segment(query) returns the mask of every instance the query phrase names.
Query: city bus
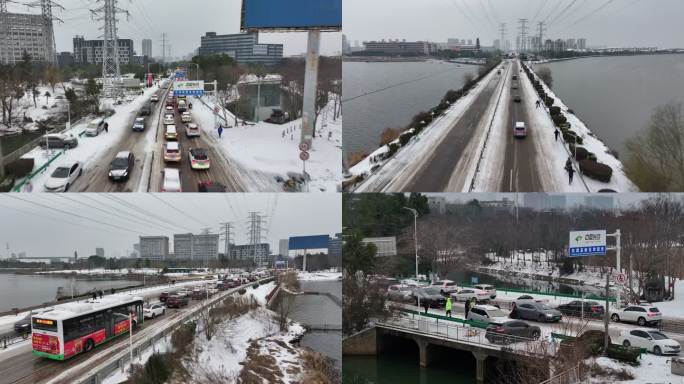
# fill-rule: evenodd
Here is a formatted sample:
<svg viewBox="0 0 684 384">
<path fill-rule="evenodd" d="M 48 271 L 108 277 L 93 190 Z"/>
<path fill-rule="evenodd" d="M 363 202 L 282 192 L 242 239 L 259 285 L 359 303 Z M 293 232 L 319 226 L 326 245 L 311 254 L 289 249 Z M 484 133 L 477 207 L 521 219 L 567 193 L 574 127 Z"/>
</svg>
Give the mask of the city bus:
<svg viewBox="0 0 684 384">
<path fill-rule="evenodd" d="M 129 329 L 129 314 L 132 315 L 133 328 L 137 325 L 138 319 L 143 322 L 143 298 L 129 295 L 117 295 L 100 299 L 62 304 L 51 311 L 33 315 L 31 319 L 32 327 L 32 347 L 34 355 L 57 360 L 66 360 L 80 353 L 89 351 L 95 347 L 116 337 L 127 333 Z"/>
</svg>

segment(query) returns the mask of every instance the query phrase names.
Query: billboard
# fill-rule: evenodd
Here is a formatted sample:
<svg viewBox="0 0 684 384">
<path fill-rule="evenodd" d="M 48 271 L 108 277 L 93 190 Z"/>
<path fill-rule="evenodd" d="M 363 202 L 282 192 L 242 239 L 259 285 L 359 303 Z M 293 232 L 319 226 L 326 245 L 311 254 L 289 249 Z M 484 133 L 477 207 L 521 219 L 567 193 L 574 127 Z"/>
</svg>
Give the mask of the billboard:
<svg viewBox="0 0 684 384">
<path fill-rule="evenodd" d="M 571 231 L 569 238 L 569 257 L 598 256 L 604 256 L 606 253 L 606 230 L 592 230 L 590 231 Z"/>
<path fill-rule="evenodd" d="M 204 81 L 180 81 L 176 80 L 173 85 L 173 96 L 202 96 L 204 93 Z"/>
<path fill-rule="evenodd" d="M 242 0 L 241 31 L 287 30 L 329 30 L 336 31 L 341 30 L 342 22 L 342 0 Z"/>
<path fill-rule="evenodd" d="M 312 236 L 307 236 L 289 237 L 289 250 L 296 250 L 319 249 L 328 248 L 329 242 L 329 235 L 314 235 Z"/>
</svg>

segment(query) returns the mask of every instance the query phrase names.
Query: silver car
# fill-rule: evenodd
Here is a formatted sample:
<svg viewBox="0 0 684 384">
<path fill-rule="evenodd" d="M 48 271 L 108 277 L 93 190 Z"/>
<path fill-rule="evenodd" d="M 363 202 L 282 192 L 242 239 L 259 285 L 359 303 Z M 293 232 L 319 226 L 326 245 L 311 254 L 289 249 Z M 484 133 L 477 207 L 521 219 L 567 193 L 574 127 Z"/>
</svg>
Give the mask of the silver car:
<svg viewBox="0 0 684 384">
<path fill-rule="evenodd" d="M 531 302 L 522 302 L 514 308 L 509 316 L 516 319 L 525 319 L 543 322 L 556 322 L 562 320 L 562 315 L 560 311 L 554 309 L 543 303 Z"/>
</svg>

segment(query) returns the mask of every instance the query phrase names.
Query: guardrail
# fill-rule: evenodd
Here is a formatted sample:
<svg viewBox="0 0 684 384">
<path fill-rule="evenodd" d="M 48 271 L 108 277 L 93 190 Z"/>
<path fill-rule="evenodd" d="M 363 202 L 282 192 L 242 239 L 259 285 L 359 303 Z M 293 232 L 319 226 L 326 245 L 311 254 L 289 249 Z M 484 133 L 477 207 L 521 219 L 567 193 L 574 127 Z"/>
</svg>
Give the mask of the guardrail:
<svg viewBox="0 0 684 384">
<path fill-rule="evenodd" d="M 541 382 L 538 384 L 573 384 L 581 382 L 582 377 L 581 367 L 581 363 L 567 370 L 557 374 L 553 376 L 548 379 Z"/>
<path fill-rule="evenodd" d="M 8 154 L 4 156 L 5 163 L 10 163 L 14 161 L 30 151 L 37 146 L 38 142 L 40 141 L 41 135 L 28 143 Z M 64 128 L 55 128 L 51 130 L 47 130 L 44 134 L 59 133 L 63 132 L 67 129 L 65 124 Z M 73 127 L 82 122 L 86 117 L 83 117 L 72 123 L 70 127 Z"/>
<path fill-rule="evenodd" d="M 14 344 L 15 344 L 28 340 L 29 336 L 31 335 L 30 332 L 25 332 L 23 333 L 18 335 L 8 336 L 3 336 L 0 340 L 0 348 L 5 349 Z"/>
<path fill-rule="evenodd" d="M 146 337 L 133 343 L 133 360 L 137 358 L 149 348 L 154 346 L 160 340 L 165 338 L 183 324 L 189 321 L 201 311 L 209 307 L 213 307 L 228 296 L 235 293 L 240 289 L 249 287 L 255 283 L 251 282 L 219 294 L 185 313 L 173 323 L 168 324 L 157 331 Z M 123 371 L 130 358 L 130 350 L 126 346 L 107 362 L 101 364 L 79 378 L 70 378 L 72 383 L 99 384 L 107 377 L 117 370 Z M 274 276 L 257 281 L 261 285 L 274 280 Z"/>
</svg>

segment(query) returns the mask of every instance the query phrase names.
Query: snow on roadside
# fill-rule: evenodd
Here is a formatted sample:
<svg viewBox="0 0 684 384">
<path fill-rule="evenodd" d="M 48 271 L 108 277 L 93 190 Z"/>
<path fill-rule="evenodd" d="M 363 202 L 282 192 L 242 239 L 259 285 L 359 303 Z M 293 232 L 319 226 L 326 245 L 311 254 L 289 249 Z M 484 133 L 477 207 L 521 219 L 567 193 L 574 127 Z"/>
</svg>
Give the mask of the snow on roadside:
<svg viewBox="0 0 684 384">
<path fill-rule="evenodd" d="M 327 271 L 320 271 L 314 272 L 298 271 L 298 281 L 319 281 L 338 280 L 342 278 L 342 273 L 338 271 L 332 270 Z"/>
<path fill-rule="evenodd" d="M 534 123 L 530 124 L 543 136 L 538 142 L 537 149 L 542 155 L 543 162 L 539 164 L 541 173 L 541 167 L 547 167 L 546 172 L 553 177 L 553 186 L 548 191 L 588 192 L 597 192 L 602 189 L 611 189 L 617 192 L 638 192 L 638 188 L 629 179 L 624 172 L 622 163 L 610 153 L 610 149 L 592 133 L 590 129 L 574 114 L 568 112 L 568 108 L 562 101 L 543 81 L 539 79 L 547 95 L 555 100 L 554 105 L 559 106 L 573 130 L 583 139 L 582 147 L 595 154 L 598 162 L 603 163 L 611 167 L 613 172 L 610 182 L 606 183 L 595 180 L 583 175 L 582 177 L 587 186 L 585 189 L 578 177 L 571 186 L 568 186 L 565 162 L 570 154 L 568 149 L 562 140 L 555 142 L 554 132 L 556 128 L 547 112 L 547 107 L 539 108 L 532 108 L 533 100 L 536 100 L 536 93 L 530 80 L 523 74 L 522 83 L 528 95 L 534 95 L 535 99 L 524 100 L 528 110 L 528 114 Z M 581 176 L 578 172 L 577 176 Z"/>
<path fill-rule="evenodd" d="M 80 161 L 85 172 L 90 165 L 94 164 L 106 150 L 121 139 L 125 134 L 130 132 L 130 124 L 144 103 L 153 93 L 157 92 L 157 88 L 153 87 L 145 90 L 144 94 L 136 96 L 132 101 L 125 105 L 115 106 L 116 113 L 107 119 L 109 126 L 109 133 L 103 132 L 94 137 L 78 136 L 87 127 L 87 121 L 73 127 L 63 133 L 79 138 L 77 147 L 67 150 L 40 173 L 31 180 L 29 186 L 24 187 L 25 192 L 42 192 L 44 183 L 59 165 L 71 163 L 75 161 Z M 39 168 L 63 150 L 46 150 L 36 147 L 21 158 L 34 158 L 34 170 Z M 23 179 L 16 182 L 21 183 Z"/>
<path fill-rule="evenodd" d="M 245 186 L 250 191 L 282 191 L 282 186 L 275 178 L 289 179 L 288 174 L 302 174 L 303 165 L 299 157 L 299 138 L 301 134 L 301 118 L 282 125 L 260 122 L 253 125 L 243 125 L 233 126 L 234 116 L 226 111 L 229 128 L 225 128 L 220 139 L 215 128 L 215 117 L 211 108 L 195 98 L 192 111 L 193 117 L 203 131 L 208 142 L 224 154 L 236 172 L 241 175 Z M 306 163 L 306 171 L 310 176 L 309 191 L 334 192 L 338 190 L 341 178 L 342 150 L 342 118 L 333 120 L 333 103 L 331 102 L 323 110 L 319 116 L 316 126 L 316 138 L 310 151 L 310 158 Z M 205 98 L 208 105 L 214 104 Z"/>
<path fill-rule="evenodd" d="M 601 357 L 587 360 L 590 364 L 594 361 L 599 365 L 605 368 L 610 368 L 616 370 L 620 370 L 624 369 L 630 372 L 635 378 L 631 380 L 619 381 L 620 383 L 629 384 L 668 383 L 673 384 L 677 383 L 681 384 L 684 383 L 684 377 L 675 375 L 671 373 L 671 358 L 664 356 L 657 356 L 650 354 L 641 354 L 640 365 L 636 367 L 605 357 Z M 607 379 L 600 377 L 589 377 L 587 382 L 592 384 L 605 383 Z"/>
<path fill-rule="evenodd" d="M 164 338 L 159 340 L 154 344 L 146 349 L 136 357 L 134 359 L 134 364 L 144 366 L 151 356 L 155 353 L 164 353 L 171 350 L 171 338 Z M 103 384 L 113 384 L 126 383 L 129 377 L 131 365 L 130 361 L 126 359 L 126 363 L 123 364 L 123 373 L 121 369 L 119 369 L 100 382 Z"/>
</svg>

